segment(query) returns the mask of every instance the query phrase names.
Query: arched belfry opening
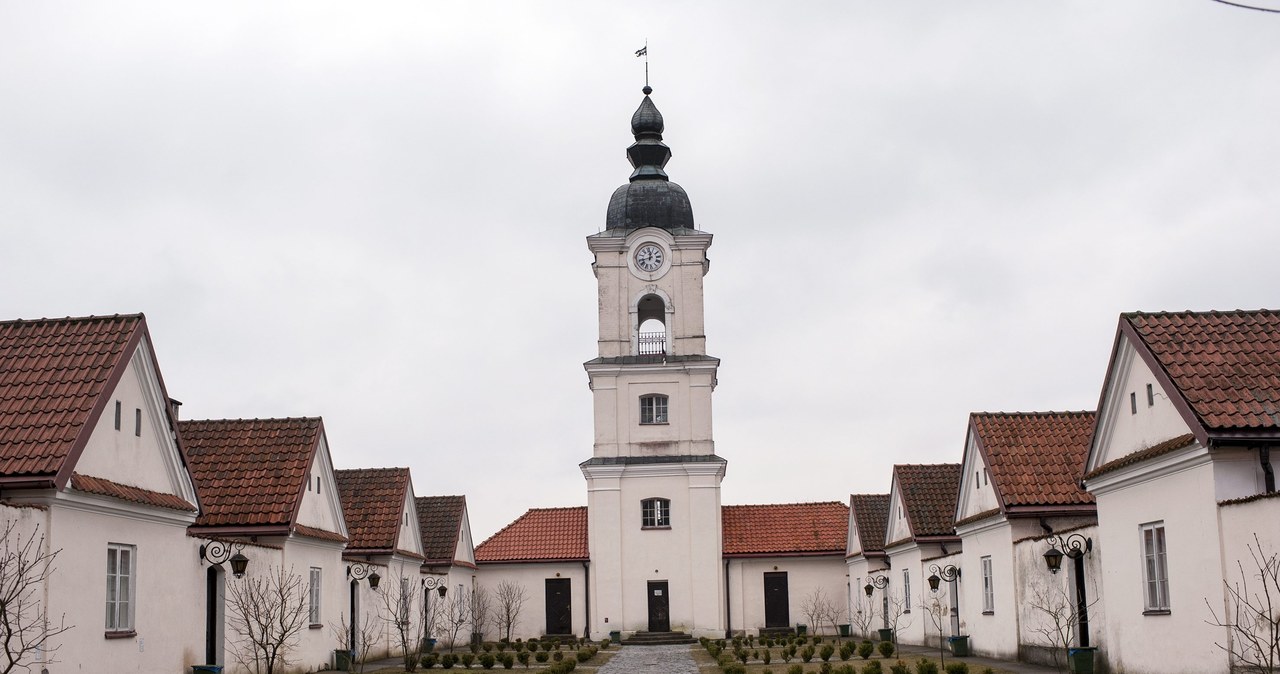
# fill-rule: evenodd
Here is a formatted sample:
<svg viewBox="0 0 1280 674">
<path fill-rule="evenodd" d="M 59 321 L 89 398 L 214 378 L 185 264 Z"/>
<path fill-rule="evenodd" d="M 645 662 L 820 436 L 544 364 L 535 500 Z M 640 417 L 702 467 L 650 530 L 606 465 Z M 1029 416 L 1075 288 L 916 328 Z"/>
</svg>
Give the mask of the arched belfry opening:
<svg viewBox="0 0 1280 674">
<path fill-rule="evenodd" d="M 637 304 L 637 355 L 667 355 L 668 331 L 666 315 L 667 307 L 663 299 L 656 294 L 649 294 L 642 297 Z"/>
</svg>

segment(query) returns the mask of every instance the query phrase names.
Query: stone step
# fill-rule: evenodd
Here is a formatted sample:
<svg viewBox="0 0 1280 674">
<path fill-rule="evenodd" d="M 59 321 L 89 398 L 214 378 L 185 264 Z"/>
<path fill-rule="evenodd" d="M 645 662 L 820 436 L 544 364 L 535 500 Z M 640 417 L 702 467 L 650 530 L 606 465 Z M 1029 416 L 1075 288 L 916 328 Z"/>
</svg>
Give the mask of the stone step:
<svg viewBox="0 0 1280 674">
<path fill-rule="evenodd" d="M 622 641 L 622 645 L 667 645 L 690 644 L 697 643 L 697 640 L 685 633 L 681 632 L 638 632 L 630 637 Z"/>
</svg>

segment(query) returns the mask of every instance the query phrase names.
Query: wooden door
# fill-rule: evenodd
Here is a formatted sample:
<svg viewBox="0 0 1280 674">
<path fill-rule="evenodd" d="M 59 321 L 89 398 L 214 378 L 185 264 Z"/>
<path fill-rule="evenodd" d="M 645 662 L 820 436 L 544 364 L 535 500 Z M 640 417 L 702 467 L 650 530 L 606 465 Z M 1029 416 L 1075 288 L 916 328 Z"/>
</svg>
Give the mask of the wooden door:
<svg viewBox="0 0 1280 674">
<path fill-rule="evenodd" d="M 785 628 L 790 626 L 789 609 L 788 576 L 786 572 L 765 572 L 764 577 L 765 628 Z"/>
<path fill-rule="evenodd" d="M 546 634 L 563 635 L 572 634 L 571 597 L 571 579 L 563 578 L 550 578 L 545 580 L 546 604 Z"/>
<path fill-rule="evenodd" d="M 670 632 L 668 581 L 648 581 L 648 590 L 649 632 Z"/>
</svg>

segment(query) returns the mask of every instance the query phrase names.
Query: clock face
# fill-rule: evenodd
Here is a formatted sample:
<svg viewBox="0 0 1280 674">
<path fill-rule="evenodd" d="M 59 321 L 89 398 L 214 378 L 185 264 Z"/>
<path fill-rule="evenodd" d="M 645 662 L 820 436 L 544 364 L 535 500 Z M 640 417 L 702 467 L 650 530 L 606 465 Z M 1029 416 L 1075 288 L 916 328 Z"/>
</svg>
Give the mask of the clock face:
<svg viewBox="0 0 1280 674">
<path fill-rule="evenodd" d="M 646 244 L 639 248 L 635 255 L 635 259 L 637 267 L 646 272 L 653 272 L 657 270 L 662 266 L 664 259 L 664 253 L 662 248 L 654 244 Z"/>
</svg>

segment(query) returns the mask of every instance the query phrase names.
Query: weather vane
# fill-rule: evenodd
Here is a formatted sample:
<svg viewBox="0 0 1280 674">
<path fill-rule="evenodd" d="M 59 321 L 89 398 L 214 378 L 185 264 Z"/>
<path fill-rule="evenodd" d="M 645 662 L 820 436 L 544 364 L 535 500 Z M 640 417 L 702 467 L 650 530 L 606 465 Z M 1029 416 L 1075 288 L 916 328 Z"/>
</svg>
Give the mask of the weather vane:
<svg viewBox="0 0 1280 674">
<path fill-rule="evenodd" d="M 647 37 L 644 45 L 642 48 L 635 51 L 635 57 L 644 57 L 645 67 L 645 93 L 648 94 L 651 89 L 649 85 L 649 77 L 647 43 Z"/>
</svg>

